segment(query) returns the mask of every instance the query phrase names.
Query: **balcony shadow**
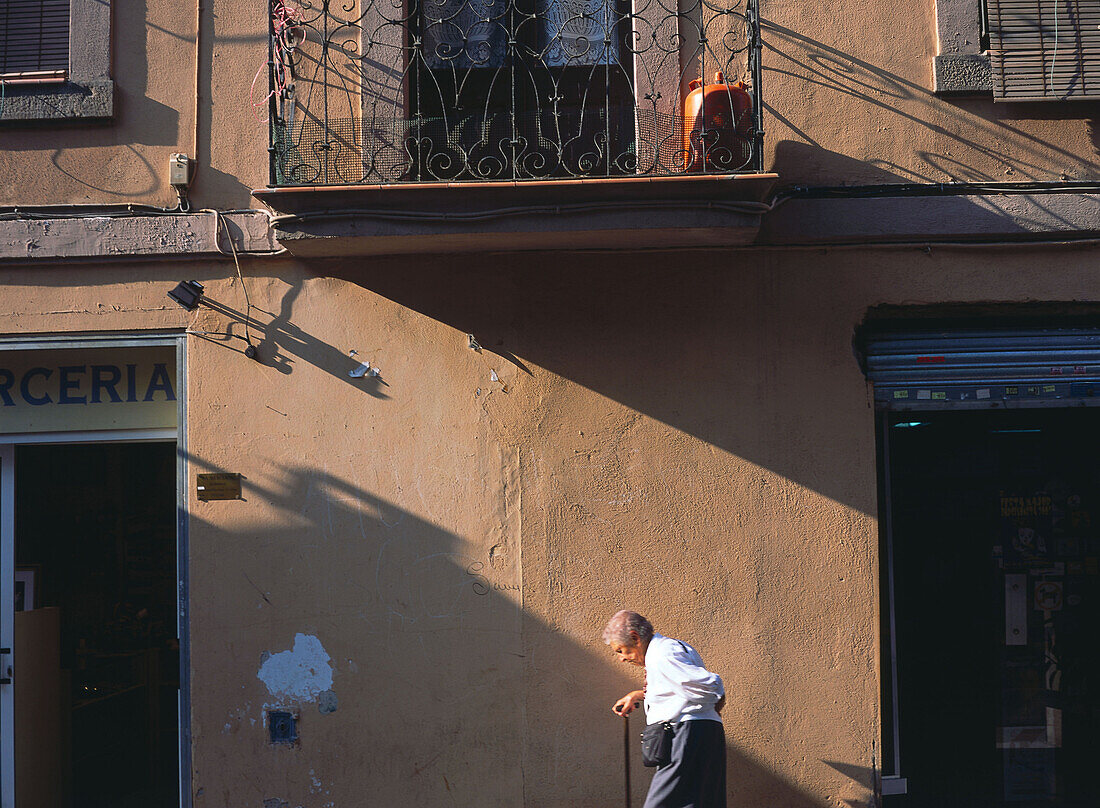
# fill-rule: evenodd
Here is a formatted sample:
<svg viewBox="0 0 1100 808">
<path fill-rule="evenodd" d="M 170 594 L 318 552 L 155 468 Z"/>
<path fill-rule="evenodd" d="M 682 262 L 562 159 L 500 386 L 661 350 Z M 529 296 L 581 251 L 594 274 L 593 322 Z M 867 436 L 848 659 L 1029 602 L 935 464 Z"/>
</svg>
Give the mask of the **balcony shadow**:
<svg viewBox="0 0 1100 808">
<path fill-rule="evenodd" d="M 764 87 L 793 83 L 803 86 L 803 92 L 826 91 L 860 101 L 895 118 L 902 130 L 924 129 L 936 136 L 937 148 L 917 150 L 915 164 L 900 170 L 911 182 L 1056 180 L 1068 168 L 1094 177 L 1100 174 L 1100 163 L 1093 133 L 1093 159 L 1011 123 L 1018 120 L 1084 120 L 1094 134 L 1100 108 L 1097 102 L 1085 102 L 1056 109 L 1048 104 L 994 103 L 991 98 L 940 98 L 927 87 L 919 85 L 876 65 L 771 20 L 762 20 L 762 34 L 765 48 Z M 773 167 L 786 181 L 854 184 L 878 182 L 872 160 L 866 170 L 845 174 L 829 174 L 829 160 L 802 164 L 777 158 Z M 822 145 L 805 131 L 804 122 L 768 104 L 767 112 L 809 145 Z"/>
<path fill-rule="evenodd" d="M 243 522 L 244 503 L 199 503 L 189 515 L 193 738 L 196 752 L 194 790 L 239 805 L 353 804 L 369 793 L 372 804 L 432 806 L 495 805 L 540 808 L 610 808 L 623 804 L 623 726 L 609 705 L 640 680 L 615 663 L 596 635 L 606 616 L 603 604 L 578 602 L 552 626 L 523 605 L 546 584 L 526 582 L 517 558 L 493 557 L 485 541 L 458 534 L 378 496 L 362 484 L 312 465 L 258 467 L 246 482 L 245 499 L 267 503 L 265 524 Z M 266 657 L 291 649 L 297 635 L 316 638 L 334 668 L 330 696 L 294 696 L 270 691 L 257 674 Z M 820 803 L 730 743 L 728 769 L 731 805 L 756 804 L 809 808 Z M 290 709 L 299 715 L 299 744 L 293 749 L 268 746 L 264 718 L 268 709 Z M 262 778 L 246 777 L 223 761 L 238 759 L 243 747 L 275 761 Z M 650 774 L 640 766 L 638 743 L 631 743 L 632 804 L 641 805 Z M 226 471 L 192 455 L 192 471 Z M 631 721 L 631 738 L 642 726 L 640 715 Z M 739 727 L 727 726 L 729 737 L 738 737 Z"/>
<path fill-rule="evenodd" d="M 877 237 L 920 238 L 932 241 L 959 233 L 1009 238 L 1047 231 L 1053 228 L 1080 232 L 1080 221 L 1072 221 L 1050 201 L 1050 195 L 1037 194 L 1008 208 L 993 193 L 987 196 L 974 192 L 966 196 L 949 194 L 937 197 L 933 205 L 919 206 L 923 213 L 914 219 L 913 212 L 918 206 L 878 205 L 875 220 L 866 219 L 867 204 L 843 199 L 830 200 L 827 206 L 817 205 L 813 213 L 808 213 L 812 204 L 802 203 L 797 198 L 778 206 L 763 219 L 758 242 L 776 244 L 811 241 L 829 242 L 831 233 L 845 230 L 844 219 L 852 220 L 859 210 L 863 216 L 857 229 L 869 241 Z M 909 183 L 935 183 L 934 172 L 918 173 L 883 159 L 860 161 L 815 145 L 785 139 L 775 146 L 776 162 L 807 167 L 824 175 L 840 177 L 862 175 L 868 183 L 885 185 Z M 945 154 L 925 161 L 950 173 L 960 181 L 979 183 L 992 179 Z M 1087 198 L 1076 203 L 1082 219 L 1089 218 L 1083 211 L 1091 207 L 1100 215 L 1100 203 Z"/>
<path fill-rule="evenodd" d="M 805 298 L 811 285 L 798 294 L 768 278 L 768 272 L 739 273 L 727 263 L 740 254 L 722 254 L 682 250 L 671 253 L 643 253 L 609 263 L 600 253 L 525 253 L 518 269 L 513 255 L 484 255 L 474 264 L 462 258 L 463 271 L 410 271 L 407 259 L 398 257 L 312 261 L 308 269 L 321 276 L 342 278 L 475 338 L 486 348 L 515 355 L 532 368 L 541 367 L 579 386 L 864 513 L 875 513 L 874 491 L 856 475 L 835 473 L 834 458 L 852 450 L 838 446 L 852 431 L 874 433 L 862 423 L 867 404 L 857 362 L 838 352 L 836 372 L 852 376 L 844 395 L 826 415 L 813 395 L 803 395 L 807 379 L 821 378 L 819 340 L 850 345 L 852 326 Z M 597 403 L 596 410 L 561 415 L 562 434 L 585 435 L 589 419 L 608 417 Z M 503 377 L 516 395 L 524 395 L 524 375 Z M 669 283 L 669 266 L 676 266 L 676 282 Z M 779 397 L 784 407 L 761 406 Z M 446 265 L 448 256 L 432 258 Z M 783 356 L 780 365 L 768 357 Z M 786 326 L 797 318 L 799 328 Z"/>
<path fill-rule="evenodd" d="M 920 182 L 932 182 L 931 174 L 921 174 L 905 168 L 893 161 L 883 158 L 859 160 L 847 155 L 827 149 L 815 143 L 786 139 L 775 143 L 775 160 L 777 165 L 799 166 L 804 170 L 809 170 L 823 176 L 842 177 L 861 176 L 863 184 L 882 184 Z M 783 187 L 792 185 L 781 175 Z M 769 216 L 764 216 L 765 225 Z"/>
</svg>

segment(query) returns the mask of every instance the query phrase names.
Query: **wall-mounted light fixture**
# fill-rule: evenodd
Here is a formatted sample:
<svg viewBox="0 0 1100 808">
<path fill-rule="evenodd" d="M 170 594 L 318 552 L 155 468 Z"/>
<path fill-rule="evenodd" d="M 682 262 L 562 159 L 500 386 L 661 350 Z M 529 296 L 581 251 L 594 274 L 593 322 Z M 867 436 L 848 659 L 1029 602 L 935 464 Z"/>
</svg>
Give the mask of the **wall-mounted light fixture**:
<svg viewBox="0 0 1100 808">
<path fill-rule="evenodd" d="M 182 281 L 172 290 L 168 292 L 168 296 L 181 306 L 189 311 L 194 311 L 199 305 L 202 300 L 204 286 L 196 281 L 193 280 L 189 281 Z"/>
</svg>

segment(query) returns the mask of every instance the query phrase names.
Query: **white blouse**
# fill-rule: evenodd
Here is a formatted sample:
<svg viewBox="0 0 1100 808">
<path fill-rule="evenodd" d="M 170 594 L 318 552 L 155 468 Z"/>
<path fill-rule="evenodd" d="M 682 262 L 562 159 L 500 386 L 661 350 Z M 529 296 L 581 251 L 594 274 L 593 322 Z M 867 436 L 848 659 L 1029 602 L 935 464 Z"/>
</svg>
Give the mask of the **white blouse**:
<svg viewBox="0 0 1100 808">
<path fill-rule="evenodd" d="M 654 633 L 645 653 L 646 688 L 644 704 L 648 723 L 666 722 L 676 723 L 687 720 L 722 720 L 714 707 L 725 693 L 723 682 L 718 675 L 707 670 L 698 652 L 688 644 Z"/>
</svg>

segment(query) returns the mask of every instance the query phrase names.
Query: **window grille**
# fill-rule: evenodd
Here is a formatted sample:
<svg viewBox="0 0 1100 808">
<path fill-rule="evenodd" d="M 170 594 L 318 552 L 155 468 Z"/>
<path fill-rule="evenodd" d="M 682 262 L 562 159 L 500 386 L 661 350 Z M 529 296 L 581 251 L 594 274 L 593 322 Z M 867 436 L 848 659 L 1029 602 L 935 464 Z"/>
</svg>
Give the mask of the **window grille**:
<svg viewBox="0 0 1100 808">
<path fill-rule="evenodd" d="M 416 0 L 271 0 L 271 91 L 268 97 L 273 185 L 435 182 L 511 181 L 678 174 L 701 169 L 711 174 L 760 171 L 760 45 L 757 0 Z M 726 125 L 736 127 L 736 137 L 719 137 L 712 121 L 684 121 L 682 105 L 692 79 L 714 82 L 718 72 L 752 107 Z"/>
<path fill-rule="evenodd" d="M 1072 100 L 1100 99 L 1100 5 L 1094 0 L 986 0 L 995 99 L 1006 101 Z"/>
<path fill-rule="evenodd" d="M 0 77 L 31 77 L 45 75 L 64 75 L 68 68 L 69 48 L 69 0 L 0 0 Z"/>
</svg>

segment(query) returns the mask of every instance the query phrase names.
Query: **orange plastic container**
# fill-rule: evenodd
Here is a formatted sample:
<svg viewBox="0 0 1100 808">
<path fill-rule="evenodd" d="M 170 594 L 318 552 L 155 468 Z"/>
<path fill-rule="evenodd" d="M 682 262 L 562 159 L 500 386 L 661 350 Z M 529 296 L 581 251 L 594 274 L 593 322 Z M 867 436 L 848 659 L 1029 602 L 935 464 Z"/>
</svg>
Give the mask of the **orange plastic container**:
<svg viewBox="0 0 1100 808">
<path fill-rule="evenodd" d="M 722 72 L 716 72 L 714 84 L 704 86 L 698 78 L 689 83 L 690 91 L 683 103 L 683 141 L 685 172 L 734 170 L 744 165 L 751 155 L 752 105 L 751 98 L 743 81 L 733 85 L 724 84 Z"/>
</svg>

